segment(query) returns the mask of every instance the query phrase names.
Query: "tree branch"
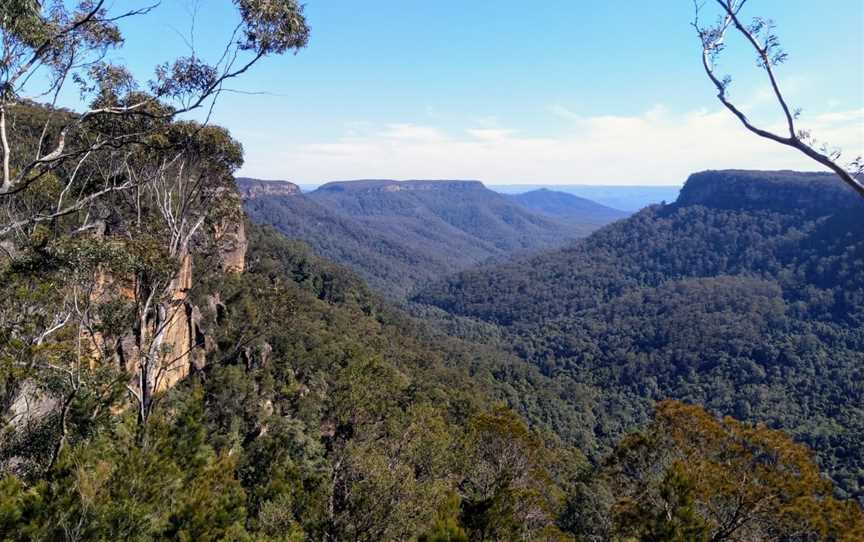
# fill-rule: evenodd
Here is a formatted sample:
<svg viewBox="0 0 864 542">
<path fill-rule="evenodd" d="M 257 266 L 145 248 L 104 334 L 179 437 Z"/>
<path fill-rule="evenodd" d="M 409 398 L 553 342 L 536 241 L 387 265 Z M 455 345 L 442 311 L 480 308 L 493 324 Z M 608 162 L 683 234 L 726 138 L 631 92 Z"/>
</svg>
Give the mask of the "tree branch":
<svg viewBox="0 0 864 542">
<path fill-rule="evenodd" d="M 706 28 L 700 25 L 699 14 L 703 6 L 694 0 L 695 16 L 692 25 L 696 30 L 702 44 L 702 65 L 707 76 L 717 90 L 717 98 L 740 122 L 747 130 L 761 137 L 795 149 L 834 172 L 860 196 L 864 198 L 864 184 L 852 173 L 836 162 L 836 158 L 818 151 L 801 139 L 795 125 L 795 119 L 782 92 L 772 66 L 781 60 L 773 59 L 768 55 L 772 47 L 771 43 L 761 44 L 754 34 L 740 22 L 739 12 L 747 0 L 714 0 L 722 8 L 724 15 L 722 21 L 715 26 Z M 714 72 L 714 59 L 724 50 L 726 33 L 731 25 L 735 28 L 757 52 L 760 62 L 768 77 L 775 97 L 783 112 L 789 135 L 783 136 L 754 125 L 743 111 L 736 106 L 728 99 L 727 88 L 730 81 L 727 75 L 722 81 Z"/>
</svg>

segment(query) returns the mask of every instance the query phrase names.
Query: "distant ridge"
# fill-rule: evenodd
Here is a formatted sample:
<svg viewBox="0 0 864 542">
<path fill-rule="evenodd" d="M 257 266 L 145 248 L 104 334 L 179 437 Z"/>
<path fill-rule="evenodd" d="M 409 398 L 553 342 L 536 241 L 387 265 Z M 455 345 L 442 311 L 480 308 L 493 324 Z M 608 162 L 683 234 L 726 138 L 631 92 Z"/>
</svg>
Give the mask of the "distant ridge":
<svg viewBox="0 0 864 542">
<path fill-rule="evenodd" d="M 567 220 L 574 219 L 585 221 L 596 221 L 603 224 L 629 216 L 630 213 L 599 204 L 589 199 L 580 197 L 575 195 L 545 188 L 510 196 L 514 200 L 526 207 L 546 215 Z"/>
<path fill-rule="evenodd" d="M 244 199 L 248 199 L 267 196 L 289 196 L 298 195 L 302 192 L 299 186 L 291 182 L 283 180 L 264 180 L 245 177 L 239 177 L 235 179 L 238 190 Z"/>
<path fill-rule="evenodd" d="M 681 185 L 601 185 L 579 184 L 566 185 L 560 184 L 549 185 L 545 184 L 517 184 L 515 185 L 489 185 L 490 189 L 506 194 L 520 194 L 544 188 L 557 192 L 561 192 L 578 196 L 609 207 L 627 212 L 635 212 L 649 205 L 665 202 L 672 202 L 678 197 Z"/>
<path fill-rule="evenodd" d="M 283 194 L 278 184 L 255 181 L 238 181 L 246 201 L 246 210 L 253 221 L 273 225 L 288 237 L 306 241 L 319 254 L 350 267 L 377 289 L 394 298 L 403 298 L 416 286 L 488 260 L 559 247 L 624 215 L 580 199 L 577 206 L 558 216 L 537 211 L 511 197 L 492 191 L 476 180 L 408 180 L 366 179 L 330 182 L 311 192 L 301 193 L 293 183 Z M 555 194 L 543 194 L 554 199 Z"/>
<path fill-rule="evenodd" d="M 480 190 L 485 188 L 482 182 L 475 180 L 406 180 L 402 181 L 382 179 L 364 179 L 360 180 L 333 181 L 320 186 L 317 190 L 322 192 L 335 191 L 378 191 L 391 192 L 407 190 Z"/>
<path fill-rule="evenodd" d="M 706 405 L 713 413 L 784 428 L 816 451 L 819 462 L 846 495 L 864 501 L 864 432 L 862 371 L 864 354 L 864 200 L 832 173 L 726 170 L 691 174 L 675 203 L 649 206 L 562 248 L 502 263 L 494 262 L 459 273 L 419 291 L 410 300 L 492 325 L 523 359 L 581 391 L 566 397 L 591 420 L 598 442 L 617 443 L 626 430 L 621 419 L 647 419 L 655 401 L 670 398 Z"/>
<path fill-rule="evenodd" d="M 822 172 L 722 170 L 710 170 L 692 174 L 688 179 L 674 205 L 678 206 L 701 205 L 721 209 L 763 209 L 779 211 L 802 211 L 820 213 L 845 209 L 864 208 L 864 201 L 859 197 L 833 173 Z"/>
</svg>

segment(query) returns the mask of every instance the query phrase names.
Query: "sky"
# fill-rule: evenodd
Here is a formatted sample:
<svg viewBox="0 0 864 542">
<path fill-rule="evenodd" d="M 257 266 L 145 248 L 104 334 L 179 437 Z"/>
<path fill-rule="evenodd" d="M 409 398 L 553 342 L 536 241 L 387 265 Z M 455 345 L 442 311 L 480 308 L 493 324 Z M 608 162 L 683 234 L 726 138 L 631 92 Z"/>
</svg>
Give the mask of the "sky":
<svg viewBox="0 0 864 542">
<path fill-rule="evenodd" d="M 310 184 L 353 178 L 476 178 L 490 184 L 541 184 L 676 185 L 694 171 L 728 168 L 819 170 L 819 166 L 792 150 L 761 140 L 743 129 L 719 104 L 700 64 L 700 46 L 692 28 L 692 0 L 518 0 L 307 0 L 305 11 L 311 30 L 309 46 L 297 54 L 265 59 L 220 97 L 211 120 L 228 128 L 246 149 L 242 175 Z M 860 0 L 749 0 L 744 15 L 772 17 L 789 59 L 777 72 L 790 102 L 803 110 L 800 123 L 821 140 L 842 148 L 848 158 L 864 152 L 864 3 Z M 203 58 L 217 59 L 237 19 L 231 3 L 224 0 L 164 0 L 151 14 L 123 24 L 127 46 L 115 55 L 146 81 L 155 64 L 189 52 L 191 45 Z M 720 69 L 733 75 L 732 97 L 765 127 L 782 125 L 763 74 L 756 68 L 753 54 L 738 40 L 731 42 Z M 114 0 L 115 9 L 123 9 L 125 0 Z"/>
</svg>

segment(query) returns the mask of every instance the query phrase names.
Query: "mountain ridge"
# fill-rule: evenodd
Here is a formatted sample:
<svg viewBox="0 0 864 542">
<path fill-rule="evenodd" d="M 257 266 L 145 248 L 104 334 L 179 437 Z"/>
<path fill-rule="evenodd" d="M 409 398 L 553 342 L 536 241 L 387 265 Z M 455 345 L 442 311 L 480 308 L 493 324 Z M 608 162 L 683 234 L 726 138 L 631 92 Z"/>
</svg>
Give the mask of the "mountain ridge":
<svg viewBox="0 0 864 542">
<path fill-rule="evenodd" d="M 235 183 L 242 198 L 247 199 L 269 196 L 288 196 L 299 195 L 302 191 L 298 185 L 289 181 L 283 180 L 265 180 L 246 177 L 236 177 Z"/>
<path fill-rule="evenodd" d="M 263 190 L 246 191 L 245 206 L 253 221 L 275 225 L 284 235 L 308 242 L 319 254 L 351 267 L 379 290 L 397 298 L 404 296 L 417 285 L 488 260 L 560 246 L 619 217 L 617 213 L 607 216 L 570 216 L 566 218 L 539 213 L 511 198 L 488 189 L 479 181 L 453 180 L 359 180 L 328 183 L 311 192 L 280 195 Z M 259 186 L 244 181 L 244 185 Z"/>
<path fill-rule="evenodd" d="M 864 468 L 864 418 L 859 414 L 864 395 L 859 372 L 864 365 L 864 222 L 864 202 L 832 175 L 734 171 L 694 173 L 676 203 L 648 207 L 563 248 L 500 264 L 484 265 L 431 285 L 410 298 L 414 301 L 495 326 L 525 361 L 540 367 L 545 374 L 594 389 L 594 398 L 584 407 L 599 420 L 594 430 L 598 439 L 616 440 L 631 421 L 645 419 L 653 402 L 667 397 L 705 405 L 715 413 L 784 428 L 815 450 L 820 463 L 847 496 L 864 497 L 859 474 Z"/>
<path fill-rule="evenodd" d="M 690 175 L 674 205 L 681 206 L 702 204 L 709 207 L 731 209 L 762 209 L 780 211 L 802 210 L 812 213 L 825 212 L 827 207 L 838 209 L 853 209 L 860 206 L 860 198 L 854 198 L 855 194 L 851 188 L 837 180 L 836 174 L 826 172 L 796 172 L 788 170 L 766 171 L 730 170 L 707 170 Z"/>
<path fill-rule="evenodd" d="M 330 181 L 320 186 L 315 190 L 325 192 L 331 191 L 340 192 L 369 191 L 373 192 L 378 191 L 391 192 L 407 190 L 474 190 L 487 188 L 482 182 L 477 180 L 419 179 L 404 180 L 378 179 L 358 179 L 356 180 Z"/>
<path fill-rule="evenodd" d="M 596 221 L 602 225 L 629 216 L 630 213 L 613 208 L 579 196 L 547 188 L 541 188 L 536 190 L 509 196 L 514 200 L 526 207 L 549 216 L 564 219 L 577 219 L 585 221 Z"/>
</svg>

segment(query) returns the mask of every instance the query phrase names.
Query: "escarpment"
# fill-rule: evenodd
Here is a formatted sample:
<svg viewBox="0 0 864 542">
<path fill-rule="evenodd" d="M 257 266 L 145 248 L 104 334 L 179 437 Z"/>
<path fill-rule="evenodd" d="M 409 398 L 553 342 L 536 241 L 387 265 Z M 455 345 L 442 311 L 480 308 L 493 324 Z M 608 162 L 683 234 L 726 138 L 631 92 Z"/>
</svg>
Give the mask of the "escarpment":
<svg viewBox="0 0 864 542">
<path fill-rule="evenodd" d="M 230 188 L 219 196 L 224 208 L 193 243 L 172 257 L 133 235 L 127 218 L 106 213 L 107 219 L 77 235 L 75 243 L 94 251 L 92 268 L 81 282 L 85 287 L 76 292 L 65 292 L 49 283 L 46 287 L 55 289 L 59 299 L 68 294 L 70 301 L 50 308 L 57 314 L 46 313 L 42 318 L 51 322 L 42 335 L 27 340 L 37 349 L 53 340 L 72 345 L 64 356 L 78 358 L 67 367 L 55 362 L 32 361 L 55 367 L 61 390 L 52 382 L 23 378 L 10 381 L 0 396 L 0 410 L 7 425 L 7 441 L 14 444 L 58 431 L 58 419 L 71 381 L 74 390 L 75 363 L 80 363 L 93 373 L 105 369 L 127 375 L 126 388 L 137 397 L 159 394 L 174 387 L 192 372 L 203 370 L 208 356 L 215 350 L 214 330 L 207 330 L 205 314 L 219 303 L 219 291 L 204 291 L 203 302 L 192 297 L 193 288 L 209 288 L 214 279 L 245 272 L 248 244 L 246 219 L 237 190 Z M 9 451 L 7 457 L 0 456 L 0 463 L 17 461 L 17 452 Z M 151 264 L 157 271 L 141 273 L 140 269 Z M 30 312 L 45 311 L 47 307 L 35 305 Z M 74 326 L 69 324 L 76 315 L 82 320 Z M 19 247 L 12 247 L 6 254 L 15 254 Z M 158 266 L 147 259 L 159 260 Z"/>
<path fill-rule="evenodd" d="M 141 378 L 141 355 L 154 356 L 154 350 L 161 353 L 159 366 L 147 376 L 153 380 L 149 383 L 155 392 L 161 392 L 173 387 L 193 371 L 204 369 L 207 354 L 213 350 L 212 341 L 204 327 L 201 308 L 190 299 L 190 293 L 200 278 L 194 266 L 195 255 L 187 251 L 180 256 L 176 274 L 169 284 L 166 304 L 148 324 L 149 328 L 145 333 L 151 335 L 150 352 L 141 352 L 141 345 L 149 341 L 125 341 L 129 347 L 123 350 L 126 370 L 133 376 L 133 381 Z M 201 273 L 231 274 L 244 273 L 246 265 L 245 260 L 248 247 L 245 219 L 239 194 L 233 190 L 223 196 L 231 201 L 232 209 L 212 225 L 209 237 L 214 250 L 209 258 L 219 267 L 214 270 L 202 268 Z M 206 297 L 218 299 L 218 292 L 208 292 Z"/>
<path fill-rule="evenodd" d="M 718 209 L 751 210 L 767 210 L 777 212 L 802 212 L 808 215 L 821 215 L 846 210 L 864 210 L 864 204 L 860 198 L 853 197 L 855 193 L 833 173 L 820 172 L 718 170 L 709 170 L 690 175 L 674 205 L 678 207 L 697 205 Z"/>
</svg>

